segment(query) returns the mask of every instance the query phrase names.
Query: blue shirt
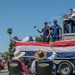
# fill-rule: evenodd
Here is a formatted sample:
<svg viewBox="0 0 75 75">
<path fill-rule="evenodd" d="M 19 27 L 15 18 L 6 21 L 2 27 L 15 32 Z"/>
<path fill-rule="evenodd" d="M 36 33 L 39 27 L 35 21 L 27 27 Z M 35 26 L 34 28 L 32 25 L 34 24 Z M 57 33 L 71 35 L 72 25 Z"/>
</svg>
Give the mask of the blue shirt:
<svg viewBox="0 0 75 75">
<path fill-rule="evenodd" d="M 61 27 L 58 25 L 54 26 L 56 25 L 53 26 L 49 29 L 53 31 L 51 32 L 52 38 L 59 38 L 59 30 L 61 30 Z"/>
<path fill-rule="evenodd" d="M 47 37 L 49 33 L 50 27 L 45 27 L 42 29 L 43 35 L 43 37 Z"/>
</svg>

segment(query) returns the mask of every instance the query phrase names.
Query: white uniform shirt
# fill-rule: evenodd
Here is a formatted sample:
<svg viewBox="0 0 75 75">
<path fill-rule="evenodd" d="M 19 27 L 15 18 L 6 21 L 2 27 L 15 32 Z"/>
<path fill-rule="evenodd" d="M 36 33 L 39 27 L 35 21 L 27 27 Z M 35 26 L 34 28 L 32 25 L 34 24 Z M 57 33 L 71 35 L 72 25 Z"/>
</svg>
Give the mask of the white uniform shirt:
<svg viewBox="0 0 75 75">
<path fill-rule="evenodd" d="M 31 73 L 35 73 L 35 62 L 38 60 L 34 60 L 32 63 L 31 68 Z M 51 60 L 51 61 L 55 59 L 56 55 L 56 52 L 53 52 L 53 53 L 50 57 L 46 58 Z"/>
</svg>

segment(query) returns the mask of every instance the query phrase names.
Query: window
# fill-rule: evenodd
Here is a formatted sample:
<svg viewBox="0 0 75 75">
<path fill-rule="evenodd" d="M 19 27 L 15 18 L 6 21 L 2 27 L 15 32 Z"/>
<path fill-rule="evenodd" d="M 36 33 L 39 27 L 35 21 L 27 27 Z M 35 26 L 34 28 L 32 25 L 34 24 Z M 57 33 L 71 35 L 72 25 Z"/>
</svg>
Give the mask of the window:
<svg viewBox="0 0 75 75">
<path fill-rule="evenodd" d="M 69 21 L 64 21 L 63 26 L 63 33 L 75 33 L 75 21 L 71 20 L 67 20 Z"/>
</svg>

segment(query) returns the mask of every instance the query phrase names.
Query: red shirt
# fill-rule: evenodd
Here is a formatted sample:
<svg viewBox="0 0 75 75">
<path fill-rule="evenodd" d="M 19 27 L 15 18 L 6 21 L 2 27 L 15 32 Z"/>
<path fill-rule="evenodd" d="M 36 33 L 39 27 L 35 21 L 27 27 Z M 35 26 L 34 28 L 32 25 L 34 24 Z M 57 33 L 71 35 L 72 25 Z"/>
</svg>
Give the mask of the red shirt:
<svg viewBox="0 0 75 75">
<path fill-rule="evenodd" d="M 23 61 L 20 60 L 20 61 L 22 68 L 22 72 L 28 72 L 28 70 Z"/>
</svg>

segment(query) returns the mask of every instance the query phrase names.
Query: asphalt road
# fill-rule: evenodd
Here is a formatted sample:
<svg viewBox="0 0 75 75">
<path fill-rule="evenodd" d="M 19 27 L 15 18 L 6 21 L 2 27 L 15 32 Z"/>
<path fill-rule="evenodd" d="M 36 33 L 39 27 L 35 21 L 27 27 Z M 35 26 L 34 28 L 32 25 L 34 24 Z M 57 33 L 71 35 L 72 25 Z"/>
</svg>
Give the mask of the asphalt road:
<svg viewBox="0 0 75 75">
<path fill-rule="evenodd" d="M 6 68 L 5 70 L 1 70 L 0 73 L 0 75 L 9 75 L 8 70 Z M 73 74 L 71 75 L 75 75 L 75 73 Z M 56 74 L 59 75 L 61 74 Z M 24 73 L 24 75 L 25 75 L 25 74 Z"/>
<path fill-rule="evenodd" d="M 0 75 L 8 75 L 8 70 L 6 68 L 5 70 L 1 70 L 0 73 Z"/>
</svg>

